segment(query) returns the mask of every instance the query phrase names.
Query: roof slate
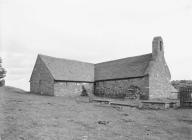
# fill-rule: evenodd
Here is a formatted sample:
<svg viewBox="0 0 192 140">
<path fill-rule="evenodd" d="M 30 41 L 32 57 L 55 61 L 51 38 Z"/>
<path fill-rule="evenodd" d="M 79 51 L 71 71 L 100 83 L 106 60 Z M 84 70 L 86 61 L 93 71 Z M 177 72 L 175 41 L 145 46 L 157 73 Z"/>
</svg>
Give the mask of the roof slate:
<svg viewBox="0 0 192 140">
<path fill-rule="evenodd" d="M 147 74 L 146 71 L 148 67 L 149 63 L 152 59 L 152 53 L 143 55 L 140 56 L 130 57 L 122 59 L 111 61 L 106 62 L 102 63 L 99 63 L 95 65 L 95 81 L 102 80 L 119 79 L 124 78 L 128 78 L 139 77 L 143 76 Z"/>
<path fill-rule="evenodd" d="M 88 63 L 72 60 L 60 58 L 57 58 L 44 55 L 39 55 L 39 56 L 43 62 L 44 62 L 54 79 L 54 80 L 58 80 L 75 81 L 82 81 L 93 82 L 94 80 L 94 64 Z"/>
<path fill-rule="evenodd" d="M 146 71 L 149 65 L 149 63 L 152 59 L 152 53 L 148 54 L 147 54 L 139 56 L 125 58 L 112 61 L 105 62 L 96 64 L 95 65 L 93 64 L 79 61 L 60 58 L 57 58 L 44 55 L 39 55 L 39 56 L 43 62 L 44 62 L 54 79 L 54 80 L 69 81 L 83 81 L 92 82 L 102 80 L 109 80 L 114 79 L 129 78 L 140 77 L 145 75 L 148 74 Z"/>
</svg>

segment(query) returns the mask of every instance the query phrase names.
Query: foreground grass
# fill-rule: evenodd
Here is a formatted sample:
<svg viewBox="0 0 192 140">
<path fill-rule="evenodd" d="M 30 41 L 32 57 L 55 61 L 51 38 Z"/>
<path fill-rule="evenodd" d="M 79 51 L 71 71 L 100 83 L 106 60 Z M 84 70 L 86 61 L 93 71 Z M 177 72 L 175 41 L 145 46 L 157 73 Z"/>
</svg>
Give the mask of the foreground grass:
<svg viewBox="0 0 192 140">
<path fill-rule="evenodd" d="M 119 108 L 97 103 L 89 103 L 87 97 L 57 97 L 43 96 L 26 93 L 25 91 L 9 87 L 0 88 L 0 123 L 1 139 L 4 140 L 173 140 L 192 140 L 192 109 L 162 110 L 155 111 L 153 110 L 139 110 L 135 108 L 131 108 L 127 107 Z"/>
</svg>

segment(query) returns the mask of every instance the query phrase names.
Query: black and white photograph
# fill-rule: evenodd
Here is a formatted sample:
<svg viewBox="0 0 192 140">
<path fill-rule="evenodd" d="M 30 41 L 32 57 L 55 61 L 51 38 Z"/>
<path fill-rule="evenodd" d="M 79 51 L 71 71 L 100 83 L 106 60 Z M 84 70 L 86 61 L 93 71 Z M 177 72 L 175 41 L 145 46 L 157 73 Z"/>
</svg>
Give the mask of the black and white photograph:
<svg viewBox="0 0 192 140">
<path fill-rule="evenodd" d="M 192 0 L 70 0 L 0 0 L 0 140 L 192 140 Z"/>
</svg>

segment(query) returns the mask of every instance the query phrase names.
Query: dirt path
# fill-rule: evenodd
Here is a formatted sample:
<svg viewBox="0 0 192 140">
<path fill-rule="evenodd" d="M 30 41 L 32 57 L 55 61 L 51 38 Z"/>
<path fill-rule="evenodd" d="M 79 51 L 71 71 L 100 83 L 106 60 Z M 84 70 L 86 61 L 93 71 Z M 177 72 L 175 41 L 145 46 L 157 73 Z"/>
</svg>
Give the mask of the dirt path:
<svg viewBox="0 0 192 140">
<path fill-rule="evenodd" d="M 133 108 L 126 107 L 122 108 L 115 108 L 108 105 L 96 103 L 89 103 L 87 98 L 77 97 L 54 97 L 34 95 L 26 93 L 24 91 L 12 88 L 7 87 L 3 88 L 0 88 L 0 111 L 1 139 L 4 140 L 162 140 L 192 140 L 192 109 L 167 110 L 167 111 L 140 110 Z"/>
</svg>

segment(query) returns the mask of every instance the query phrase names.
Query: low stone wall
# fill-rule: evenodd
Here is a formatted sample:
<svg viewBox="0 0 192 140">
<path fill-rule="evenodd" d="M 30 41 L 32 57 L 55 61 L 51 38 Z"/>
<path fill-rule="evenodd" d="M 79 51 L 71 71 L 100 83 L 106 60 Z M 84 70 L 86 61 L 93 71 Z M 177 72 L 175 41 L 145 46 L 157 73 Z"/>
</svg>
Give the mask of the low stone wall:
<svg viewBox="0 0 192 140">
<path fill-rule="evenodd" d="M 131 92 L 129 90 L 131 85 L 138 86 L 140 88 L 143 94 L 141 97 L 143 99 L 148 99 L 149 93 L 149 88 L 148 90 L 149 85 L 148 76 L 144 76 L 146 77 L 130 79 L 117 80 L 101 81 L 95 82 L 95 92 L 94 90 L 95 95 L 99 96 L 108 97 L 116 98 L 117 97 L 121 97 L 121 94 L 126 94 L 126 97 L 128 97 L 132 96 Z"/>
<path fill-rule="evenodd" d="M 89 93 L 93 94 L 93 83 L 89 83 L 75 82 L 55 82 L 54 85 L 54 95 L 57 96 L 67 96 L 65 95 L 74 96 L 81 95 L 82 91 L 82 87 L 84 86 L 86 91 Z"/>
<path fill-rule="evenodd" d="M 139 108 L 142 109 L 161 109 L 176 108 L 180 106 L 180 105 L 178 100 L 170 101 L 153 101 L 147 100 L 149 101 L 141 101 L 139 105 Z"/>
<path fill-rule="evenodd" d="M 140 108 L 143 109 L 167 109 L 171 106 L 169 104 L 165 103 L 161 103 L 155 102 L 157 103 L 146 102 L 145 102 L 141 103 L 142 104 L 138 107 Z"/>
</svg>

